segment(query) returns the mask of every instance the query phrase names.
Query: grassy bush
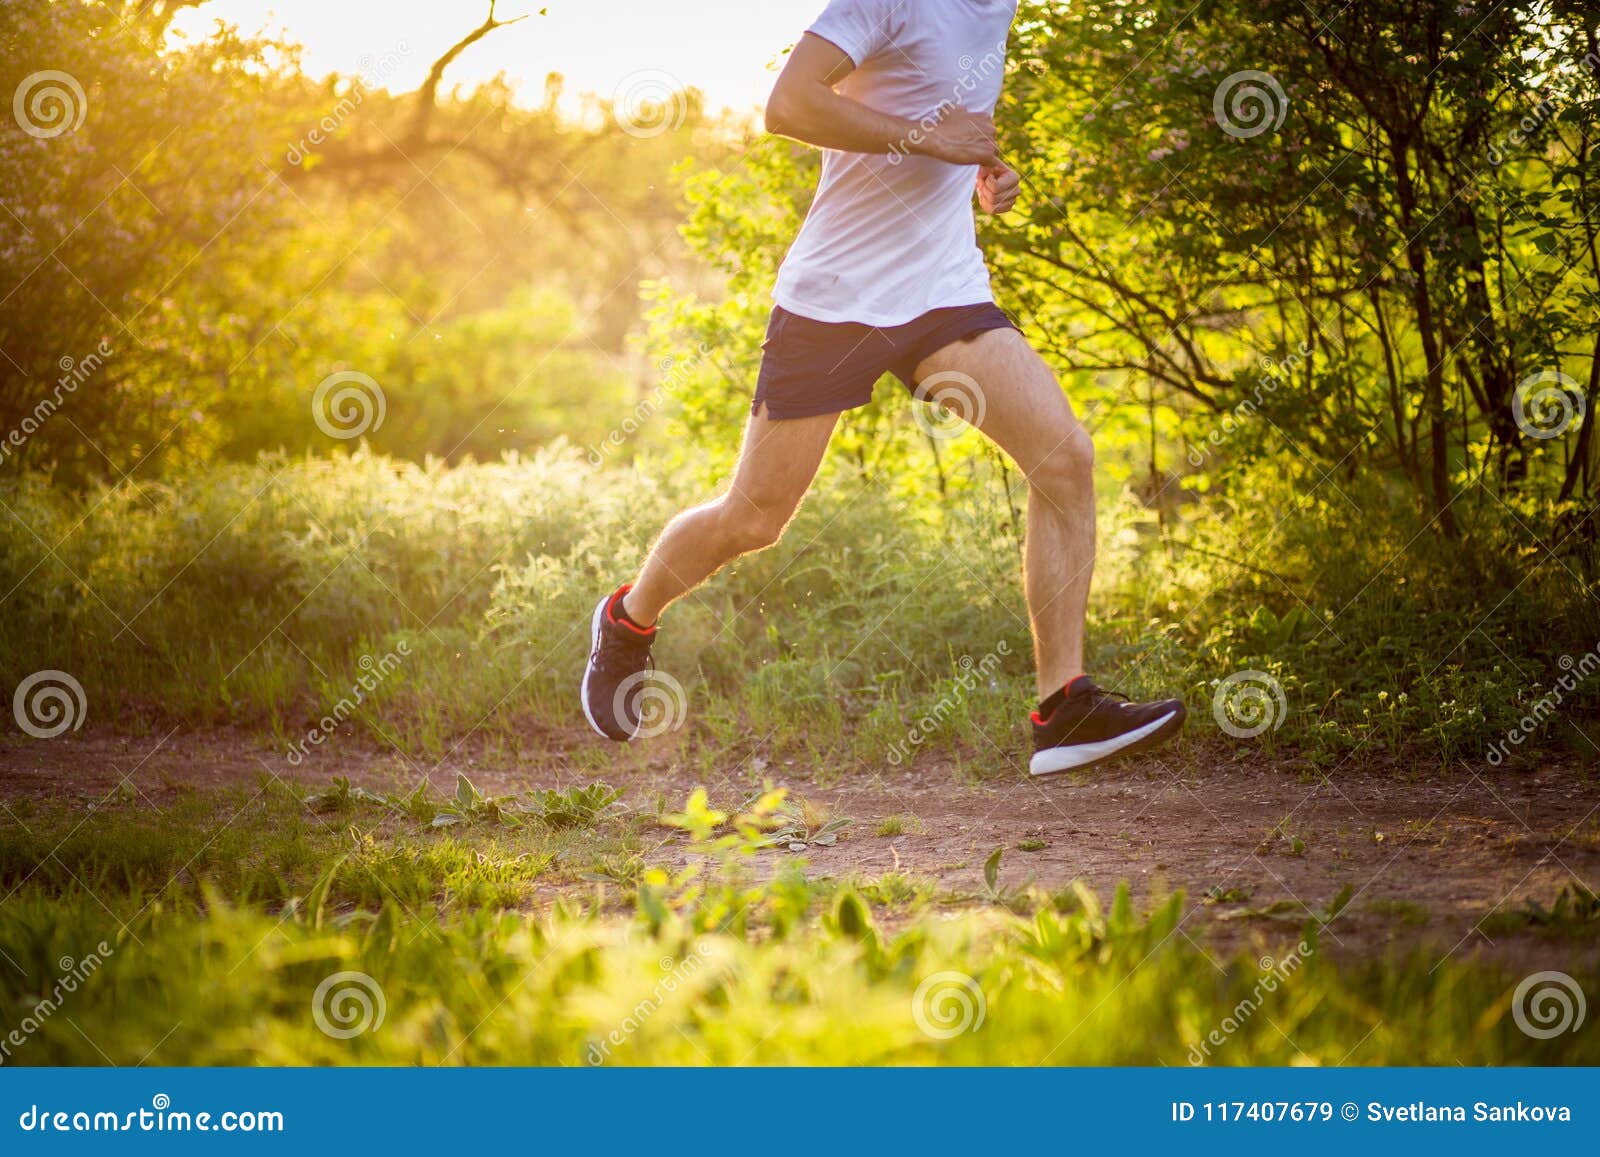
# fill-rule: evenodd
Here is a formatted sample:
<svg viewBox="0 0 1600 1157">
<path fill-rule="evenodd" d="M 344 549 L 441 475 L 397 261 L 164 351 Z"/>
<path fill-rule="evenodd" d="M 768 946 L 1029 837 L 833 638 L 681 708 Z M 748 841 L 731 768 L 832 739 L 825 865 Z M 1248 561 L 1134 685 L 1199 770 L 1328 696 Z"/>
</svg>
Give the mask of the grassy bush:
<svg viewBox="0 0 1600 1157">
<path fill-rule="evenodd" d="M 261 460 L 166 484 L 128 484 L 75 498 L 30 475 L 6 486 L 0 533 L 0 583 L 11 592 L 0 631 L 0 672 L 10 687 L 40 668 L 68 670 L 86 687 L 91 719 L 128 725 L 242 723 L 294 743 L 386 656 L 393 659 L 346 723 L 409 750 L 438 752 L 465 735 L 516 746 L 539 745 L 549 725 L 583 726 L 575 699 L 593 599 L 632 573 L 656 528 L 678 507 L 707 496 L 700 471 L 650 463 L 598 471 L 560 444 L 525 460 L 421 466 L 375 456 Z M 1410 750 L 1420 759 L 1477 758 L 1545 693 L 1562 662 L 1600 646 L 1600 615 L 1586 558 L 1516 548 L 1527 536 L 1514 512 L 1479 507 L 1475 548 L 1428 535 L 1396 496 L 1352 480 L 1308 494 L 1293 478 L 1252 478 L 1248 506 L 1215 493 L 1163 531 L 1124 493 L 1107 492 L 1091 634 L 1091 669 L 1131 694 L 1185 693 L 1201 735 L 1212 728 L 1211 698 L 1220 680 L 1245 669 L 1267 672 L 1282 685 L 1288 714 L 1258 742 L 1291 742 L 1332 764 L 1351 753 Z M 1003 748 L 1033 690 L 1012 510 L 995 475 L 978 461 L 971 482 L 943 503 L 841 466 L 829 472 L 780 547 L 748 558 L 672 613 L 656 658 L 690 689 L 692 736 L 714 750 L 763 736 L 822 756 L 882 763 L 930 711 L 939 722 L 917 751 Z M 1597 692 L 1586 683 L 1540 726 L 1543 739 L 1584 749 L 1573 728 L 1595 712 Z"/>
</svg>

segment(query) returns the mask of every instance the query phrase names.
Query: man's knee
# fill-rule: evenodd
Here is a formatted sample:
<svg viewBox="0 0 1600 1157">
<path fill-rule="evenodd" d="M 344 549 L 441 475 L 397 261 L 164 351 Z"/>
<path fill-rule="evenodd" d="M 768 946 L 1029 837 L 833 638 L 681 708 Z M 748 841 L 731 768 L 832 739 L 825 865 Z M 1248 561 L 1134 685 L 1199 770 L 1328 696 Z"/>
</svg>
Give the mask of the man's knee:
<svg viewBox="0 0 1600 1157">
<path fill-rule="evenodd" d="M 765 549 L 778 542 L 793 512 L 793 508 L 785 504 L 758 503 L 737 495 L 728 495 L 722 500 L 719 521 L 725 540 L 739 554 Z"/>
<path fill-rule="evenodd" d="M 1028 476 L 1030 485 L 1054 501 L 1063 502 L 1093 491 L 1094 448 L 1091 436 L 1081 424 L 1074 422 L 1045 452 Z"/>
</svg>

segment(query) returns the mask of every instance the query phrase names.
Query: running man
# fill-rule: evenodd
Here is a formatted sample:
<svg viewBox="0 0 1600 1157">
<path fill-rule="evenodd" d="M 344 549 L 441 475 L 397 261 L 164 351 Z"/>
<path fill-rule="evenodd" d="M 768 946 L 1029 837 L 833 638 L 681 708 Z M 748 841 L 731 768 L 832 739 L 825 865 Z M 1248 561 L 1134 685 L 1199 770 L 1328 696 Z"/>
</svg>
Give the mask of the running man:
<svg viewBox="0 0 1600 1157">
<path fill-rule="evenodd" d="M 1140 704 L 1099 688 L 1083 669 L 1083 638 L 1096 541 L 1092 444 L 1053 373 L 993 299 L 986 265 L 976 241 L 972 196 L 986 213 L 1004 214 L 1017 199 L 1021 178 L 1000 158 L 992 115 L 1002 87 L 1006 43 L 1017 0 L 832 0 L 791 54 L 766 107 L 767 130 L 825 150 L 817 196 L 780 270 L 740 459 L 727 492 L 672 519 L 633 580 L 601 599 L 593 612 L 590 656 L 580 693 L 593 730 L 612 740 L 629 741 L 640 728 L 638 695 L 662 612 L 734 559 L 777 543 L 810 487 L 841 412 L 869 403 L 877 379 L 891 372 L 917 397 L 919 384 L 937 375 L 939 391 L 1015 461 L 1029 483 L 1024 575 L 1040 701 L 1032 718 L 1034 776 L 1077 768 L 1162 743 L 1180 731 L 1186 714 L 1179 699 Z"/>
</svg>

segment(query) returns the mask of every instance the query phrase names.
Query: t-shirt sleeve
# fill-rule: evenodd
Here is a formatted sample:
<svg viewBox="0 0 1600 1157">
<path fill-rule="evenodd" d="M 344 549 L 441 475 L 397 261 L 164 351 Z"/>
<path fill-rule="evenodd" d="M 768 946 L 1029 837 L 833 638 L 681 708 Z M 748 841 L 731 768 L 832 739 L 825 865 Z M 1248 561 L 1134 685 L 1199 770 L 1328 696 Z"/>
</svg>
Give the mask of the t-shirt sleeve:
<svg viewBox="0 0 1600 1157">
<path fill-rule="evenodd" d="M 830 0 L 826 8 L 807 31 L 836 45 L 849 56 L 857 67 L 889 46 L 891 39 L 891 22 L 895 12 L 905 0 Z"/>
</svg>

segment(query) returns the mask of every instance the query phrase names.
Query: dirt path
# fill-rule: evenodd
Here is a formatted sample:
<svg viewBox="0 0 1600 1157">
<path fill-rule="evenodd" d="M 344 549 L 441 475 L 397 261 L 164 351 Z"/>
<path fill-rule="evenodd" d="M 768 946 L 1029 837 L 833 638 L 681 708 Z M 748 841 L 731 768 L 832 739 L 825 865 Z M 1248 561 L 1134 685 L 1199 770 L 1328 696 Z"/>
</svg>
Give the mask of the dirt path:
<svg viewBox="0 0 1600 1157">
<path fill-rule="evenodd" d="M 231 732 L 174 733 L 164 738 L 91 734 L 0 746 L 0 797 L 100 798 L 125 782 L 154 803 L 188 790 L 255 784 L 264 774 L 321 786 L 337 773 L 370 787 L 409 787 L 425 769 L 439 792 L 452 791 L 458 769 L 489 793 L 508 793 L 606 778 L 642 806 L 661 794 L 674 805 L 703 781 L 716 805 L 736 804 L 769 779 L 853 826 L 839 845 L 807 851 L 815 872 L 875 876 L 898 869 L 959 893 L 982 890 L 982 865 L 994 848 L 1005 848 L 1002 882 L 1056 888 L 1081 879 L 1104 894 L 1125 878 L 1139 897 L 1183 887 L 1191 898 L 1218 897 L 1200 916 L 1265 922 L 1275 904 L 1288 931 L 1300 917 L 1295 902 L 1319 911 L 1347 884 L 1354 889 L 1352 903 L 1329 932 L 1351 946 L 1423 938 L 1451 951 L 1517 952 L 1504 943 L 1506 917 L 1533 900 L 1548 906 L 1565 884 L 1600 888 L 1600 794 L 1592 767 L 1555 763 L 1530 774 L 1483 768 L 1420 776 L 1345 767 L 1323 780 L 1297 761 L 1230 746 L 1195 744 L 1076 777 L 1034 782 L 1015 772 L 973 784 L 947 764 L 892 768 L 846 781 L 822 782 L 802 768 L 754 756 L 708 780 L 680 766 L 671 747 L 646 745 L 620 751 L 611 765 L 598 763 L 592 740 L 577 735 L 536 760 L 474 756 L 414 765 L 394 753 L 342 746 L 317 752 L 296 768 L 255 738 Z M 1596 937 L 1587 936 L 1565 948 L 1594 959 Z M 902 817 L 903 833 L 876 835 L 888 817 Z"/>
</svg>

